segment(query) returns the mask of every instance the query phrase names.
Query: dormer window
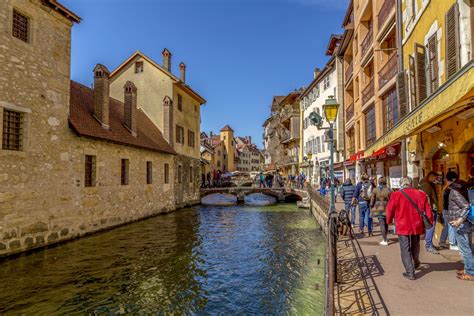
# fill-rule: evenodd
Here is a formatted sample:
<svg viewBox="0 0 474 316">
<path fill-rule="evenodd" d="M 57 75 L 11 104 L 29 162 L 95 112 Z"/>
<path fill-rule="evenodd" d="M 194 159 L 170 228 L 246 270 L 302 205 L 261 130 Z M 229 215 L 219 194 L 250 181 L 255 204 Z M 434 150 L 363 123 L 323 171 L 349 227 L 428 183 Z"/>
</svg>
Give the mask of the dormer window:
<svg viewBox="0 0 474 316">
<path fill-rule="evenodd" d="M 135 73 L 143 73 L 144 65 L 143 66 L 143 61 L 137 61 L 135 64 Z"/>
<path fill-rule="evenodd" d="M 16 10 L 13 10 L 12 34 L 15 37 L 27 43 L 28 43 L 30 39 L 29 34 L 29 18 Z"/>
</svg>

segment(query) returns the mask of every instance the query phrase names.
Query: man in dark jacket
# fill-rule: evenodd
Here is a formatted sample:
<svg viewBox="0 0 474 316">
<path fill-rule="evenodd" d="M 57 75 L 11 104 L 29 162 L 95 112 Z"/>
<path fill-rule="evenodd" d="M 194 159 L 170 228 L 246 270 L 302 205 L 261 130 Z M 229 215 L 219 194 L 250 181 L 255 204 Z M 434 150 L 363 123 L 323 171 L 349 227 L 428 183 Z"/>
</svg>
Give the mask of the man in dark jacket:
<svg viewBox="0 0 474 316">
<path fill-rule="evenodd" d="M 434 224 L 431 229 L 426 229 L 425 236 L 425 245 L 426 251 L 435 254 L 439 254 L 439 253 L 433 244 L 433 239 L 438 213 L 437 215 L 438 205 L 438 199 L 436 191 L 436 187 L 435 182 L 438 178 L 438 174 L 432 171 L 428 173 L 428 175 L 421 180 L 419 185 L 419 189 L 423 191 L 428 197 L 429 202 L 433 213 L 433 220 Z"/>
<path fill-rule="evenodd" d="M 423 220 L 419 212 L 424 212 L 431 223 L 433 219 L 431 209 L 426 194 L 419 190 L 412 188 L 412 179 L 408 177 L 403 177 L 400 181 L 401 190 L 392 193 L 388 202 L 386 212 L 387 223 L 391 224 L 395 218 L 397 228 L 396 229 L 399 241 L 402 262 L 406 271 L 402 275 L 410 280 L 415 280 L 415 271 L 421 264 L 419 259 L 420 245 L 420 237 L 423 232 Z"/>
<path fill-rule="evenodd" d="M 449 219 L 449 223 L 455 230 L 455 238 L 464 262 L 464 270 L 457 271 L 458 277 L 460 280 L 474 281 L 474 263 L 472 241 L 471 235 L 472 233 L 472 224 L 468 219 L 470 205 L 467 200 L 467 196 L 466 183 L 459 181 L 457 172 L 449 171 L 446 176 L 450 189 L 449 196 L 449 201 L 447 218 Z"/>
<path fill-rule="evenodd" d="M 349 179 L 346 179 L 341 189 L 341 193 L 340 193 L 345 205 L 345 209 L 348 213 L 350 209 L 352 227 L 355 227 L 355 216 L 356 206 L 353 202 L 355 187 L 352 183 L 351 179 L 347 178 Z"/>
<path fill-rule="evenodd" d="M 368 235 L 370 236 L 374 235 L 372 233 L 373 228 L 372 225 L 372 218 L 370 212 L 369 206 L 370 196 L 372 188 L 372 184 L 369 181 L 369 177 L 366 173 L 361 176 L 362 181 L 358 183 L 355 189 L 354 198 L 355 203 L 358 203 L 359 209 L 359 231 L 363 236 L 365 224 L 367 224 L 368 230 Z"/>
</svg>

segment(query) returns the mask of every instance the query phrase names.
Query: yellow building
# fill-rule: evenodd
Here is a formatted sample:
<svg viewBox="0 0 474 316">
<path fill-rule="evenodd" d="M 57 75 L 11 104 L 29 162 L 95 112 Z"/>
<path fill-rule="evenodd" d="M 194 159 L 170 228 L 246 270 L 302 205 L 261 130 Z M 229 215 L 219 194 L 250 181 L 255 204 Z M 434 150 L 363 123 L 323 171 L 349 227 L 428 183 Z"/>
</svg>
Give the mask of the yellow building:
<svg viewBox="0 0 474 316">
<path fill-rule="evenodd" d="M 468 169 L 474 165 L 474 108 L 474 73 L 472 57 L 473 35 L 471 11 L 473 13 L 474 2 L 453 0 L 433 1 L 402 1 L 401 41 L 403 66 L 403 71 L 398 77 L 398 96 L 400 107 L 408 114 L 396 124 L 366 150 L 364 155 L 367 157 L 400 140 L 407 140 L 407 173 L 416 179 L 420 179 L 433 169 L 444 177 L 448 170 L 454 170 L 465 180 L 468 176 Z"/>
<path fill-rule="evenodd" d="M 180 63 L 180 78 L 173 75 L 171 69 L 171 54 L 167 48 L 162 51 L 163 65 L 160 65 L 142 53 L 137 51 L 113 71 L 110 76 L 110 92 L 112 97 L 122 100 L 123 96 L 122 90 L 125 82 L 130 81 L 134 82 L 139 92 L 137 102 L 139 106 L 163 133 L 165 137 L 177 153 L 192 158 L 199 159 L 200 155 L 199 144 L 200 122 L 200 106 L 205 103 L 204 99 L 187 85 L 185 80 L 186 70 L 184 63 Z M 171 99 L 171 103 L 166 103 L 165 98 Z"/>
</svg>

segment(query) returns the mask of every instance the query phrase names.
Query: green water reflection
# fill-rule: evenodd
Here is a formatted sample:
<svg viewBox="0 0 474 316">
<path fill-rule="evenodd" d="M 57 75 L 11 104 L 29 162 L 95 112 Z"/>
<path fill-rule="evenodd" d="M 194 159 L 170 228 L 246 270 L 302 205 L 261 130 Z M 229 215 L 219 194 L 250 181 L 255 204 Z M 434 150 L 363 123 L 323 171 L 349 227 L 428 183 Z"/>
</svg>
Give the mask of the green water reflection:
<svg viewBox="0 0 474 316">
<path fill-rule="evenodd" d="M 270 207 L 222 207 L 200 206 L 145 220 L 29 255 L 0 263 L 0 313 L 11 314 L 149 314 L 284 314 L 315 315 L 322 314 L 324 290 L 324 239 L 309 212 L 288 204 L 280 204 Z"/>
</svg>

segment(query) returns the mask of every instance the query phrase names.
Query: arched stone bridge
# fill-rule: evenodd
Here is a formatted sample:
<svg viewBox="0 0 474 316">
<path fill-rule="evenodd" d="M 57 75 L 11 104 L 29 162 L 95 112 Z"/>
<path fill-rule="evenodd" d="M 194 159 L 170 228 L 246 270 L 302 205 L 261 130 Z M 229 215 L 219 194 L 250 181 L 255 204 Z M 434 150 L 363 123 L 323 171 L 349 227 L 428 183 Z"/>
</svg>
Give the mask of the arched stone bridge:
<svg viewBox="0 0 474 316">
<path fill-rule="evenodd" d="M 267 188 L 245 187 L 227 187 L 225 188 L 212 188 L 208 189 L 204 188 L 200 190 L 201 198 L 210 194 L 223 193 L 235 195 L 239 201 L 243 201 L 245 196 L 256 193 L 261 193 L 270 196 L 275 197 L 279 201 L 284 201 L 288 199 L 303 200 L 306 196 L 306 191 L 299 190 L 295 190 L 291 188 Z"/>
</svg>

